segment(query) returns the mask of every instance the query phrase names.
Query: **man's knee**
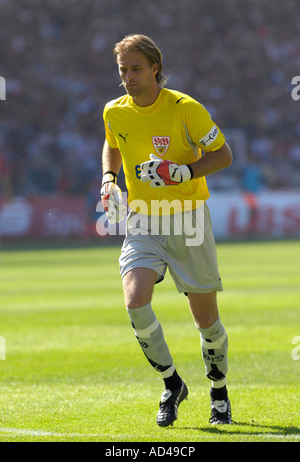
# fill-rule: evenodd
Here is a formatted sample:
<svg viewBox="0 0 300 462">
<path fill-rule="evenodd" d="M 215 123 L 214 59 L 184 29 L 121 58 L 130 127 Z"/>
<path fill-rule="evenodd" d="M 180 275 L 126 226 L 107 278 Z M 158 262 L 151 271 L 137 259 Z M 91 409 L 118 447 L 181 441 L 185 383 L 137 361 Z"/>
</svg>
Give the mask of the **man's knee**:
<svg viewBox="0 0 300 462">
<path fill-rule="evenodd" d="M 147 304 L 151 301 L 153 290 L 154 285 L 156 280 L 156 274 L 153 270 L 145 268 L 135 268 L 128 272 L 123 278 L 123 288 L 125 300 L 125 304 L 128 309 L 133 309 L 138 308 Z"/>
<path fill-rule="evenodd" d="M 217 302 L 217 296 L 216 292 L 211 292 L 209 293 L 188 293 L 189 304 L 195 323 L 198 328 L 207 328 L 213 325 L 219 317 Z"/>
</svg>

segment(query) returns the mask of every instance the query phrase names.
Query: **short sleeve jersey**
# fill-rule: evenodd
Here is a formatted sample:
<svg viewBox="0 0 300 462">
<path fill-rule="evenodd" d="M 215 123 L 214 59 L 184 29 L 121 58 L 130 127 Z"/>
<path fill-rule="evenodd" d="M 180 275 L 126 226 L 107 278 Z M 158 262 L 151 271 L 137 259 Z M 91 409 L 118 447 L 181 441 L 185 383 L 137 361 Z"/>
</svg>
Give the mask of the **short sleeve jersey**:
<svg viewBox="0 0 300 462">
<path fill-rule="evenodd" d="M 121 154 L 128 193 L 129 208 L 131 201 L 142 200 L 151 208 L 151 200 L 161 201 L 166 198 L 170 202 L 177 200 L 184 206 L 184 210 L 196 208 L 196 201 L 208 199 L 209 193 L 205 177 L 196 178 L 178 185 L 155 188 L 151 188 L 149 183 L 142 183 L 140 179 L 140 164 L 149 160 L 150 153 L 154 154 L 161 159 L 170 160 L 180 165 L 195 162 L 203 153 L 219 149 L 225 143 L 225 137 L 218 127 L 212 120 L 210 115 L 204 106 L 189 96 L 180 92 L 164 88 L 160 92 L 158 97 L 154 104 L 146 107 L 137 106 L 128 94 L 106 104 L 103 115 L 107 143 L 112 148 L 118 148 Z"/>
</svg>

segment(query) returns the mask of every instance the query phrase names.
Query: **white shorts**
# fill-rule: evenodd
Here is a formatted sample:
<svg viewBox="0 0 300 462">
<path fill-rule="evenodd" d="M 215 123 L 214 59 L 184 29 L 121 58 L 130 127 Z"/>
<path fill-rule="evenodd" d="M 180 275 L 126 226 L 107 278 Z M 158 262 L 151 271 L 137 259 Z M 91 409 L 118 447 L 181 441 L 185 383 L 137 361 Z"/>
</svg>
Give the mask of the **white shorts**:
<svg viewBox="0 0 300 462">
<path fill-rule="evenodd" d="M 119 261 L 120 267 L 120 273 L 122 277 L 130 270 L 141 267 L 154 270 L 157 274 L 157 283 L 163 280 L 168 267 L 179 293 L 205 293 L 223 290 L 222 284 L 218 268 L 214 236 L 213 236 L 209 210 L 207 204 L 202 204 L 202 216 L 199 208 L 188 212 L 194 226 L 195 234 L 198 230 L 198 236 L 191 240 L 191 233 L 188 227 L 181 226 L 180 233 L 174 232 L 176 217 L 171 215 L 170 234 L 155 234 L 149 224 L 150 218 L 146 220 L 139 220 L 140 216 L 134 212 L 130 212 L 127 219 L 127 234 L 124 240 Z M 160 225 L 160 233 L 162 228 Z"/>
</svg>

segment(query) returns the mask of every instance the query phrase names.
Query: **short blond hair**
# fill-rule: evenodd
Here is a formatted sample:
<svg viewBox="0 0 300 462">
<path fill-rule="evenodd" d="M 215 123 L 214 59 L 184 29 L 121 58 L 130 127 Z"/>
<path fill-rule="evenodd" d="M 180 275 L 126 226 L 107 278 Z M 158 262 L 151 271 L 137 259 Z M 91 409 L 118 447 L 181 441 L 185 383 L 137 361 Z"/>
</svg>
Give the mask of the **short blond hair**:
<svg viewBox="0 0 300 462">
<path fill-rule="evenodd" d="M 162 54 L 160 50 L 152 39 L 144 35 L 138 34 L 131 34 L 124 37 L 120 42 L 116 43 L 113 52 L 114 58 L 117 63 L 118 57 L 121 53 L 133 51 L 137 51 L 143 54 L 146 58 L 150 65 L 157 64 L 158 68 L 158 71 L 156 75 L 156 79 L 159 86 L 162 87 L 165 85 L 168 79 L 163 73 L 162 62 Z"/>
</svg>

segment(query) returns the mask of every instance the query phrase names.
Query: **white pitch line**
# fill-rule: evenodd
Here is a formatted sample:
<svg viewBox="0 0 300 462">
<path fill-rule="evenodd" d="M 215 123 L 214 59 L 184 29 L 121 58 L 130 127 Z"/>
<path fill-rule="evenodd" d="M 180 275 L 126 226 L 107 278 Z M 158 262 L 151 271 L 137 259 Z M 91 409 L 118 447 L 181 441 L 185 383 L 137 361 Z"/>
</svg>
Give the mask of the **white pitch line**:
<svg viewBox="0 0 300 462">
<path fill-rule="evenodd" d="M 41 437 L 48 436 L 68 438 L 73 438 L 71 437 L 80 438 L 110 438 L 114 439 L 116 437 L 115 435 L 103 434 L 79 433 L 74 433 L 58 432 L 39 430 L 22 429 L 12 428 L 0 427 L 0 434 L 5 434 L 25 436 L 32 436 Z M 133 438 L 137 435 L 127 434 L 119 434 L 117 438 Z"/>
<path fill-rule="evenodd" d="M 264 433 L 260 433 L 262 434 L 253 435 L 254 437 L 257 436 L 262 437 L 266 437 L 266 439 L 276 438 L 281 439 L 300 439 L 300 435 L 298 434 L 288 434 L 284 435 L 280 434 Z M 249 436 L 251 436 L 250 434 Z"/>
<path fill-rule="evenodd" d="M 10 434 L 13 435 L 34 436 L 40 437 L 47 436 L 68 437 L 105 437 L 108 435 L 94 434 L 71 433 L 63 433 L 50 431 L 36 430 L 25 429 L 7 428 L 1 428 L 0 426 L 0 433 Z"/>
<path fill-rule="evenodd" d="M 0 427 L 0 433 L 5 434 L 25 436 L 31 436 L 42 437 L 46 436 L 72 438 L 72 437 L 85 438 L 113 438 L 117 435 L 99 434 L 91 434 L 55 432 L 51 431 L 36 430 L 24 429 L 10 428 L 6 428 Z M 287 439 L 300 440 L 300 434 L 292 434 L 288 435 L 268 433 L 253 434 L 252 436 L 250 433 L 247 435 L 243 434 L 239 435 L 244 439 L 250 438 L 254 440 L 258 438 L 265 439 Z M 212 439 L 216 439 L 216 435 L 207 435 L 198 433 L 200 434 L 191 434 L 190 436 L 191 438 L 195 437 L 196 438 L 194 442 Z M 137 435 L 125 434 L 120 434 L 117 438 L 131 438 Z"/>
</svg>

